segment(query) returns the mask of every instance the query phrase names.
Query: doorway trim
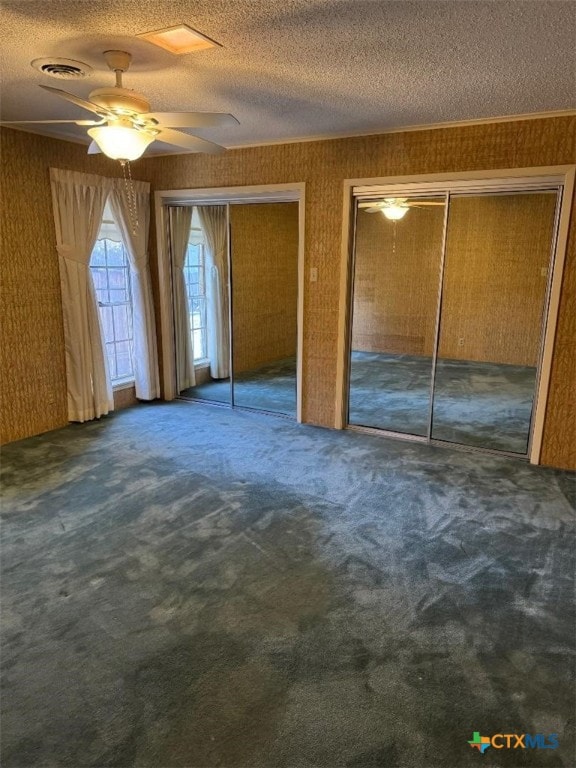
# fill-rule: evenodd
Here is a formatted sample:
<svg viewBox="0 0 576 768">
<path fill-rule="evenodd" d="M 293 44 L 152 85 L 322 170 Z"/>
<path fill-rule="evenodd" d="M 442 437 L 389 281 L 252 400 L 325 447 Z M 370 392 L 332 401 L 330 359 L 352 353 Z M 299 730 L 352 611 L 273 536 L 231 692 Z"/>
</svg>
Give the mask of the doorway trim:
<svg viewBox="0 0 576 768">
<path fill-rule="evenodd" d="M 162 400 L 172 401 L 177 397 L 176 384 L 173 308 L 172 273 L 167 245 L 167 223 L 166 206 L 171 205 L 194 205 L 207 204 L 297 202 L 299 206 L 298 211 L 299 238 L 298 249 L 297 345 L 297 387 L 296 419 L 299 424 L 302 420 L 302 391 L 304 312 L 304 244 L 305 222 L 305 182 L 285 183 L 287 184 L 160 190 L 154 193 L 159 286 L 159 327 L 158 331 L 162 352 Z"/>
<path fill-rule="evenodd" d="M 349 370 L 349 355 L 351 324 L 351 298 L 355 206 L 354 199 L 364 195 L 400 196 L 400 192 L 409 193 L 473 190 L 485 191 L 516 183 L 523 189 L 528 189 L 532 180 L 535 186 L 555 183 L 563 187 L 561 195 L 555 238 L 551 277 L 548 289 L 548 299 L 540 367 L 540 375 L 535 396 L 531 445 L 528 458 L 531 464 L 540 464 L 546 406 L 548 401 L 554 345 L 559 308 L 561 288 L 567 247 L 569 226 L 576 175 L 576 165 L 505 169 L 343 180 L 343 226 L 341 248 L 341 273 L 340 286 L 337 373 L 335 411 L 335 427 L 340 430 L 347 427 L 347 409 Z"/>
</svg>

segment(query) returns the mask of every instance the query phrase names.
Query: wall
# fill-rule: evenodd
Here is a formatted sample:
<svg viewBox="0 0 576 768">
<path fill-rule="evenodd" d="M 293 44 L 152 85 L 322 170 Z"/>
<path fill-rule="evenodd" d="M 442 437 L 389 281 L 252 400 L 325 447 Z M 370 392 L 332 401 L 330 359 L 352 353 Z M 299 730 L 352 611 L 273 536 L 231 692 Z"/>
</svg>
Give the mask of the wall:
<svg viewBox="0 0 576 768">
<path fill-rule="evenodd" d="M 389 221 L 380 212 L 370 213 L 360 209 L 357 214 L 354 280 L 354 304 L 352 346 L 354 350 L 372 352 L 432 356 L 435 341 L 438 292 L 444 228 L 444 206 L 419 209 L 413 208 L 398 222 Z"/>
<path fill-rule="evenodd" d="M 297 336 L 298 246 L 298 203 L 279 203 L 275 204 L 235 204 L 230 206 L 233 319 L 233 361 L 235 373 L 240 373 L 296 354 Z"/>
<path fill-rule="evenodd" d="M 537 366 L 541 337 L 542 318 L 555 217 L 556 194 L 524 194 L 495 196 L 455 198 L 451 201 L 447 242 L 439 353 L 443 358 L 459 359 L 529 366 Z"/>
<path fill-rule="evenodd" d="M 151 181 L 154 189 L 162 189 L 306 182 L 305 274 L 313 266 L 318 269 L 318 282 L 307 282 L 304 298 L 303 417 L 308 422 L 331 427 L 336 422 L 334 411 L 337 363 L 343 179 L 569 164 L 576 162 L 576 117 L 558 117 L 388 134 L 368 137 L 245 148 L 217 156 L 191 155 L 144 159 L 133 165 L 134 177 Z M 64 366 L 56 258 L 51 223 L 48 171 L 49 164 L 112 175 L 116 164 L 94 156 L 86 158 L 85 148 L 12 131 L 5 131 L 3 163 L 11 209 L 2 215 L 8 230 L 2 260 L 10 263 L 6 271 L 9 281 L 5 302 L 9 326 L 3 346 L 2 385 L 10 409 L 6 416 L 8 439 L 14 439 L 65 424 Z M 576 468 L 576 419 L 574 397 L 576 386 L 576 229 L 573 212 L 552 369 L 551 389 L 546 414 L 542 460 L 544 464 Z M 155 236 L 152 232 L 151 259 L 156 270 Z M 33 287 L 28 286 L 28 273 L 32 273 Z M 33 210 L 29 204 L 30 195 L 36 201 Z M 105 164 L 106 172 L 96 161 Z"/>
<path fill-rule="evenodd" d="M 100 156 L 87 156 L 86 147 L 19 131 L 1 129 L 1 196 L 0 282 L 2 299 L 2 322 L 0 326 L 0 391 L 2 395 L 2 407 L 0 411 L 0 432 L 3 443 L 61 427 L 68 423 L 67 414 L 64 345 L 59 276 L 49 176 L 50 166 L 110 176 L 119 175 L 117 164 Z M 121 400 L 125 402 L 127 395 L 123 393 Z"/>
<path fill-rule="evenodd" d="M 542 317 L 555 216 L 556 193 L 453 197 L 451 201 L 447 237 L 439 353 L 444 358 L 536 366 L 540 346 Z M 361 351 L 400 353 L 429 356 L 433 354 L 438 294 L 438 278 L 442 246 L 444 207 L 420 209 L 413 208 L 396 225 L 377 213 L 358 212 L 355 252 L 353 348 Z"/>
<path fill-rule="evenodd" d="M 139 402 L 136 397 L 134 386 L 114 390 L 113 394 L 114 402 L 114 410 L 120 410 L 135 405 Z"/>
<path fill-rule="evenodd" d="M 306 282 L 304 299 L 303 404 L 303 421 L 326 426 L 334 426 L 337 366 L 341 238 L 343 201 L 342 182 L 346 179 L 572 164 L 576 162 L 576 117 L 557 117 L 416 131 L 355 138 L 276 145 L 239 149 L 217 156 L 191 155 L 142 160 L 137 172 L 157 189 L 199 188 L 298 182 L 306 182 L 305 232 L 305 274 L 313 267 L 318 268 L 318 282 Z M 564 279 L 549 401 L 547 408 L 542 459 L 546 464 L 576 468 L 576 422 L 573 393 L 576 388 L 576 239 L 572 222 L 569 251 Z"/>
</svg>

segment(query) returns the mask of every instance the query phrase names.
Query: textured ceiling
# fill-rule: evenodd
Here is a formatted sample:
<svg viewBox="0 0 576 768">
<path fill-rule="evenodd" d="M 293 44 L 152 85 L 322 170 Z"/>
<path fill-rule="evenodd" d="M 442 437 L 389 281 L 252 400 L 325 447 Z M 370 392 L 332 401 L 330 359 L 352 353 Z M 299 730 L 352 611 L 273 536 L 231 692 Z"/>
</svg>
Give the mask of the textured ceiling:
<svg viewBox="0 0 576 768">
<path fill-rule="evenodd" d="M 94 88 L 113 84 L 113 75 L 107 70 L 100 53 L 112 47 L 131 51 L 134 63 L 124 80 L 124 86 L 145 93 L 155 111 L 195 110 L 232 112 L 242 125 L 224 129 L 198 130 L 194 133 L 230 147 L 309 137 L 375 132 L 408 126 L 568 109 L 576 107 L 576 3 L 568 1 L 456 0 L 162 0 L 2 0 L 1 18 L 2 119 L 89 118 L 82 110 L 37 88 L 40 83 L 62 88 L 84 97 Z M 177 57 L 133 36 L 139 33 L 183 22 L 222 44 L 220 48 Z M 78 81 L 54 80 L 31 68 L 31 59 L 49 56 L 80 59 L 96 69 L 91 78 Z M 85 129 L 74 126 L 39 126 L 37 130 L 68 138 L 85 138 Z"/>
</svg>

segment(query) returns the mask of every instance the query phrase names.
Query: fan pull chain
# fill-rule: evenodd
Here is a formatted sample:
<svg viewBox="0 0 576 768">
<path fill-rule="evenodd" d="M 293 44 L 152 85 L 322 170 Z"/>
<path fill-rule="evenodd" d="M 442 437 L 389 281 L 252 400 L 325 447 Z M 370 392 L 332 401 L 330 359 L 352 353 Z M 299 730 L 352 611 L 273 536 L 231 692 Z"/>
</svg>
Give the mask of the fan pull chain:
<svg viewBox="0 0 576 768">
<path fill-rule="evenodd" d="M 124 180 L 129 209 L 130 221 L 132 229 L 132 233 L 136 235 L 139 224 L 137 214 L 136 199 L 136 195 L 131 174 L 130 162 L 126 160 L 120 160 L 123 171 Z"/>
<path fill-rule="evenodd" d="M 393 236 L 392 253 L 394 257 L 396 253 L 396 240 L 397 228 L 396 230 L 397 223 L 395 219 L 393 222 Z"/>
</svg>

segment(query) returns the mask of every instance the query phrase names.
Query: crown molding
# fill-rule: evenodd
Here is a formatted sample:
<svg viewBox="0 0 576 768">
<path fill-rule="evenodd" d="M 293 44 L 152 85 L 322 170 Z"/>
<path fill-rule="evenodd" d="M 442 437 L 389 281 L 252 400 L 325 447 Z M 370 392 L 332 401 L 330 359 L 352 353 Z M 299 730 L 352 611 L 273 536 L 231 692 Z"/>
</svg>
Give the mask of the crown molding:
<svg viewBox="0 0 576 768">
<path fill-rule="evenodd" d="M 274 140 L 273 141 L 228 145 L 227 149 L 238 149 L 265 146 L 273 146 L 283 144 L 299 143 L 351 138 L 360 138 L 366 136 L 375 136 L 391 134 L 433 130 L 522 121 L 576 116 L 576 109 L 543 112 L 491 117 L 457 121 L 453 121 L 416 125 L 397 126 L 392 128 L 372 129 L 366 131 L 319 134 L 318 135 Z"/>
<path fill-rule="evenodd" d="M 576 109 L 571 109 L 482 118 L 417 125 L 398 126 L 392 128 L 372 129 L 360 132 L 335 132 L 331 133 L 258 142 L 226 145 L 226 150 L 234 150 L 292 144 L 374 136 L 465 127 L 532 120 L 572 117 L 576 117 Z M 28 126 L 22 127 L 16 125 L 0 126 L 4 128 L 21 131 L 61 141 L 65 141 L 80 145 L 88 146 L 90 142 L 79 137 L 65 137 L 57 136 L 44 129 L 32 129 Z M 150 152 L 141 159 L 148 159 L 179 156 L 189 154 L 198 154 L 191 152 Z"/>
</svg>

